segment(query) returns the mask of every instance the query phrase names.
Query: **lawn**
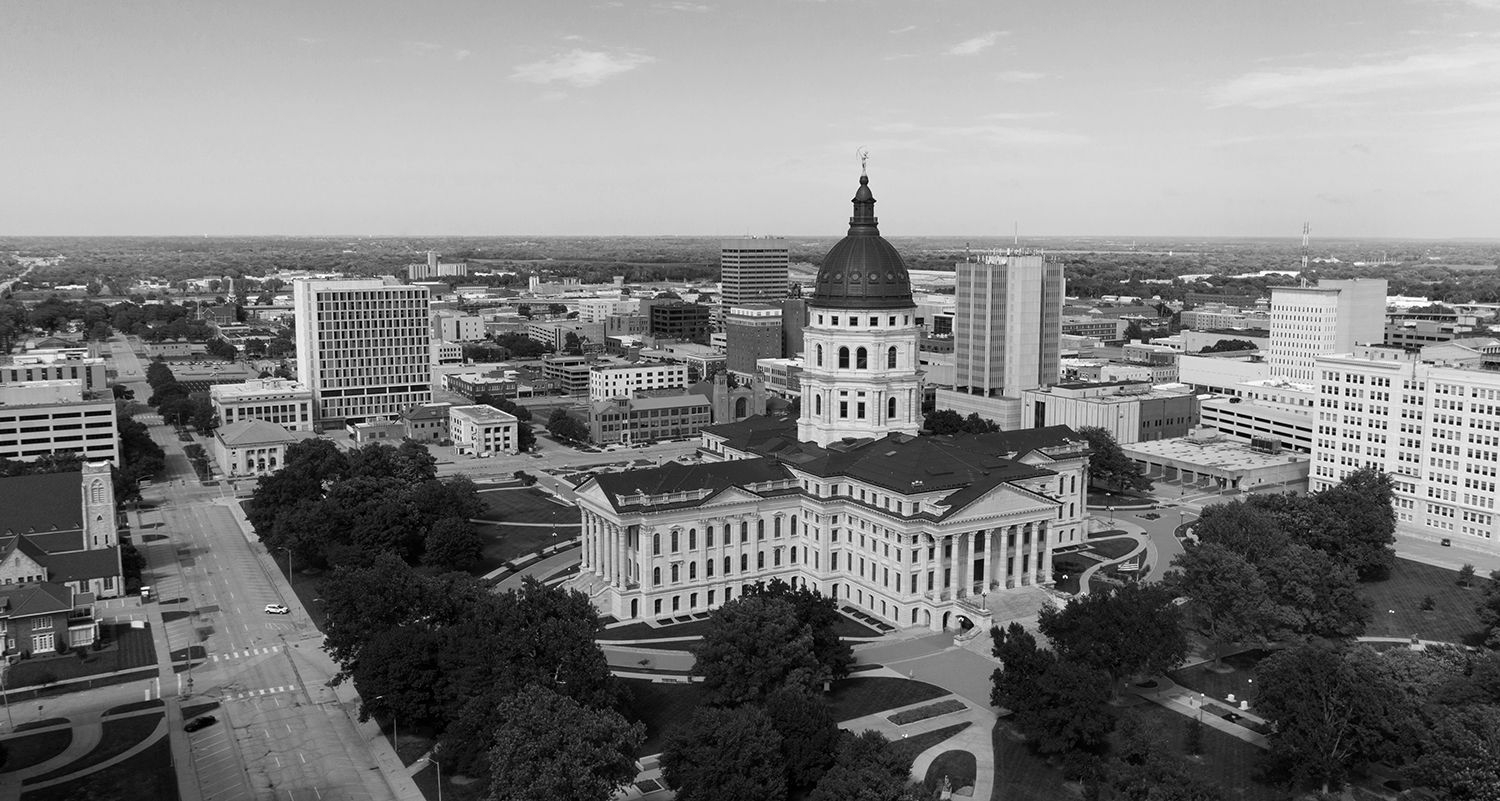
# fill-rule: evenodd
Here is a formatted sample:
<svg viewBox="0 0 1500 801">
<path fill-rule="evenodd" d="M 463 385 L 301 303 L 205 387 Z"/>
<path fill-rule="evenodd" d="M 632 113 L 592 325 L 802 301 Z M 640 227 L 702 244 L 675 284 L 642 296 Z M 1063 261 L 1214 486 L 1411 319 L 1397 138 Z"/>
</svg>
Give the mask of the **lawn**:
<svg viewBox="0 0 1500 801">
<path fill-rule="evenodd" d="M 117 756 L 142 742 L 154 732 L 164 716 L 160 714 L 147 714 L 128 718 L 106 719 L 103 723 L 102 737 L 98 745 L 89 753 L 69 764 L 32 779 L 29 783 L 35 784 L 69 775 Z M 132 766 L 137 760 L 127 760 Z"/>
<path fill-rule="evenodd" d="M 537 527 L 509 526 L 490 523 L 477 525 L 476 529 L 484 541 L 481 562 L 471 571 L 476 575 L 483 575 L 501 567 L 507 562 L 522 556 L 539 551 L 546 547 L 564 541 L 576 532 L 566 527 L 560 527 L 555 537 L 551 528 Z"/>
<path fill-rule="evenodd" d="M 1113 559 L 1121 557 L 1133 550 L 1139 545 L 1139 541 L 1134 538 L 1124 538 L 1112 540 L 1091 541 L 1087 551 L 1107 561 Z"/>
<path fill-rule="evenodd" d="M 630 690 L 632 697 L 627 707 L 626 717 L 646 723 L 647 737 L 639 753 L 647 755 L 660 752 L 671 729 L 688 719 L 704 697 L 705 691 L 701 683 L 657 683 L 642 679 L 621 679 L 622 683 Z M 835 682 L 828 698 L 832 706 L 835 720 L 843 721 L 948 695 L 948 691 L 927 683 L 891 677 L 855 677 Z"/>
<path fill-rule="evenodd" d="M 1218 700 L 1226 699 L 1229 693 L 1235 694 L 1236 701 L 1247 698 L 1253 698 L 1253 671 L 1260 661 L 1269 655 L 1267 651 L 1256 649 L 1226 656 L 1222 659 L 1224 667 L 1231 669 L 1222 673 L 1211 668 L 1211 663 L 1206 663 L 1168 673 L 1169 677 L 1180 685 Z"/>
<path fill-rule="evenodd" d="M 82 677 L 151 666 L 155 664 L 155 653 L 150 629 L 133 629 L 127 625 L 100 625 L 100 641 L 106 644 L 104 650 L 96 651 L 91 647 L 71 650 L 67 655 L 30 658 L 16 662 L 11 668 L 7 682 L 10 690 Z"/>
<path fill-rule="evenodd" d="M 450 776 L 444 775 L 442 792 L 439 793 L 437 783 L 437 768 L 430 765 L 413 775 L 413 780 L 427 801 L 436 801 L 440 797 L 445 801 L 481 801 L 485 796 L 486 785 L 482 782 L 474 782 L 459 784 L 452 781 Z"/>
<path fill-rule="evenodd" d="M 992 732 L 994 763 L 994 781 L 990 801 L 1055 801 L 1071 797 L 1064 786 L 1064 776 L 1061 770 L 1033 753 L 1026 744 L 1006 721 L 998 720 Z"/>
<path fill-rule="evenodd" d="M 576 533 L 577 525 L 580 521 L 580 513 L 576 507 L 565 505 L 549 500 L 550 496 L 534 488 L 516 489 L 480 490 L 479 497 L 486 509 L 479 518 L 496 522 L 557 523 L 564 532 Z"/>
<path fill-rule="evenodd" d="M 4 746 L 9 752 L 1 773 L 13 771 L 37 765 L 62 753 L 72 741 L 72 732 L 70 727 L 31 735 L 11 738 L 4 741 Z"/>
<path fill-rule="evenodd" d="M 1475 605 L 1481 598 L 1489 580 L 1477 576 L 1470 589 L 1457 586 L 1457 572 L 1398 558 L 1388 580 L 1358 585 L 1358 593 L 1372 605 L 1372 619 L 1364 632 L 1370 636 L 1411 637 L 1414 633 L 1418 638 L 1477 646 L 1482 644 L 1484 628 L 1475 610 Z M 1435 608 L 1429 612 L 1421 609 L 1424 599 L 1429 596 L 1433 599 Z"/>
<path fill-rule="evenodd" d="M 962 702 L 955 699 L 951 699 L 911 709 L 889 716 L 890 721 L 898 725 L 904 725 L 931 718 L 964 710 L 968 707 Z"/>
<path fill-rule="evenodd" d="M 75 801 L 79 799 L 107 798 L 113 801 L 176 801 L 180 798 L 173 770 L 169 739 L 164 737 L 131 759 L 104 769 L 82 778 L 43 789 L 24 791 L 25 801 Z"/>
<path fill-rule="evenodd" d="M 930 765 L 925 775 L 924 786 L 928 791 L 935 791 L 941 788 L 946 777 L 952 790 L 973 786 L 977 773 L 977 761 L 973 754 L 968 751 L 951 750 L 939 754 Z"/>
<path fill-rule="evenodd" d="M 905 764 L 910 764 L 924 751 L 943 742 L 972 725 L 969 721 L 963 723 L 892 741 L 893 752 L 899 756 Z"/>
</svg>

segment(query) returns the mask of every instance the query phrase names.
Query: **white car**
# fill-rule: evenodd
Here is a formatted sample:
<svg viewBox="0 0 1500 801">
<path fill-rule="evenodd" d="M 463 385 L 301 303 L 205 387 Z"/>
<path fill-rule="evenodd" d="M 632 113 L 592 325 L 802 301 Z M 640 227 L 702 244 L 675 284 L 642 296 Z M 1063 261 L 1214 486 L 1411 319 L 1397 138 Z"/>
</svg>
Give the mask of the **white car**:
<svg viewBox="0 0 1500 801">
<path fill-rule="evenodd" d="M 269 614 L 282 615 L 289 614 L 289 609 L 285 605 L 274 603 L 264 606 L 264 611 Z"/>
</svg>

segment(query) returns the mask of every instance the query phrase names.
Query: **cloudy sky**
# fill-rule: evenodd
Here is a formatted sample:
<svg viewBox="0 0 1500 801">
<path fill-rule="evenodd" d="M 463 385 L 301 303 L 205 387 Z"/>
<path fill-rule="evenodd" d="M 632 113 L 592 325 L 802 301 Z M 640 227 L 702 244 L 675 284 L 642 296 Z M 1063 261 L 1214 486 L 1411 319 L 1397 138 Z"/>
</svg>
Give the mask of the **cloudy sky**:
<svg viewBox="0 0 1500 801">
<path fill-rule="evenodd" d="M 1180 0 L 1003 2 L 996 0 L 224 0 L 0 0 L 0 234 L 838 234 L 859 172 L 855 150 L 864 145 L 886 234 L 1049 235 L 1241 235 L 1298 237 L 1304 219 L 1324 236 L 1500 236 L 1500 0 Z"/>
</svg>

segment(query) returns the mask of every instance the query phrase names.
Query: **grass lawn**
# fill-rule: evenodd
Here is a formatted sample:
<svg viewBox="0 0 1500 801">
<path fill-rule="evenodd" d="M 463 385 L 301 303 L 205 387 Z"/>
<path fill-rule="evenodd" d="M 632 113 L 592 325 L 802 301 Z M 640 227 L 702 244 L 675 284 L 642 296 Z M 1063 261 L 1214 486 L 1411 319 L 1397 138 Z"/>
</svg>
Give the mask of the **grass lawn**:
<svg viewBox="0 0 1500 801">
<path fill-rule="evenodd" d="M 925 733 L 892 741 L 893 751 L 900 756 L 904 763 L 909 765 L 924 751 L 943 742 L 972 725 L 969 721 Z"/>
<path fill-rule="evenodd" d="M 892 677 L 853 677 L 835 683 L 828 698 L 832 702 L 835 721 L 843 721 L 925 701 L 952 694 L 946 690 L 924 682 Z"/>
<path fill-rule="evenodd" d="M 1055 801 L 1071 797 L 1064 785 L 1063 771 L 1034 754 L 1006 721 L 998 720 L 992 732 L 994 763 L 994 781 L 990 801 Z"/>
<path fill-rule="evenodd" d="M 24 791 L 26 801 L 75 801 L 79 799 L 107 798 L 113 801 L 176 801 L 180 798 L 172 765 L 169 739 L 164 737 L 133 758 L 73 781 L 38 790 Z"/>
<path fill-rule="evenodd" d="M 1123 714 L 1136 717 L 1145 729 L 1156 733 L 1169 753 L 1185 758 L 1188 771 L 1206 782 L 1214 783 L 1225 789 L 1225 798 L 1249 801 L 1280 801 L 1287 797 L 1286 791 L 1258 781 L 1264 751 L 1244 741 L 1206 725 L 1203 729 L 1203 753 L 1195 758 L 1186 756 L 1185 737 L 1189 718 L 1151 703 L 1124 709 Z"/>
<path fill-rule="evenodd" d="M 553 536 L 552 528 L 511 526 L 492 524 L 482 524 L 475 527 L 484 541 L 481 562 L 471 571 L 476 575 L 483 575 L 500 567 L 506 562 L 521 556 L 539 551 L 548 546 L 565 540 L 575 532 L 566 527 L 560 527 L 557 536 Z"/>
<path fill-rule="evenodd" d="M 481 781 L 462 784 L 451 781 L 451 776 L 444 774 L 441 796 L 444 801 L 481 801 L 485 795 L 485 785 Z M 412 776 L 427 801 L 437 801 L 439 794 L 436 774 L 438 769 L 430 765 Z"/>
<path fill-rule="evenodd" d="M 1475 605 L 1481 598 L 1488 580 L 1477 575 L 1470 589 L 1457 586 L 1457 572 L 1403 559 L 1397 559 L 1389 578 L 1384 581 L 1360 584 L 1357 589 L 1359 595 L 1372 603 L 1372 619 L 1364 632 L 1370 636 L 1410 637 L 1414 634 L 1423 639 L 1460 643 L 1476 646 L 1482 645 L 1483 626 L 1475 610 Z M 1436 607 L 1431 611 L 1421 610 L 1423 600 L 1429 596 L 1433 598 Z"/>
<path fill-rule="evenodd" d="M 124 752 L 140 743 L 153 733 L 163 718 L 159 713 L 127 718 L 107 719 L 103 722 L 103 730 L 100 742 L 92 751 L 72 763 L 32 779 L 29 783 L 37 783 L 66 776 L 88 767 L 99 764 Z M 166 772 L 171 775 L 170 767 Z"/>
<path fill-rule="evenodd" d="M 962 702 L 955 699 L 951 699 L 914 708 L 889 716 L 890 721 L 899 725 L 905 725 L 930 718 L 964 710 L 968 707 Z"/>
<path fill-rule="evenodd" d="M 1 773 L 13 771 L 37 765 L 62 753 L 72 741 L 72 729 L 60 729 L 52 731 L 8 739 L 3 742 L 9 753 Z"/>
<path fill-rule="evenodd" d="M 1111 540 L 1093 541 L 1086 550 L 1106 560 L 1114 559 L 1123 556 L 1136 548 L 1139 543 L 1133 538 Z"/>
<path fill-rule="evenodd" d="M 924 785 L 930 792 L 942 788 L 945 775 L 948 779 L 952 790 L 973 786 L 977 773 L 977 761 L 973 754 L 968 751 L 953 750 L 940 753 L 930 765 L 926 773 Z"/>
<path fill-rule="evenodd" d="M 9 688 L 14 689 L 64 680 L 155 665 L 155 653 L 150 629 L 133 629 L 127 625 L 100 625 L 100 637 L 105 646 L 104 650 L 96 651 L 91 647 L 72 650 L 66 655 L 31 658 L 17 662 L 11 667 L 7 682 Z"/>
<path fill-rule="evenodd" d="M 580 514 L 577 508 L 560 504 L 550 500 L 548 495 L 534 488 L 479 491 L 479 498 L 487 506 L 479 518 L 499 522 L 551 523 L 555 520 L 564 531 L 575 529 L 580 520 Z M 563 524 L 575 524 L 570 527 Z"/>
<path fill-rule="evenodd" d="M 1234 693 L 1237 700 L 1254 697 L 1253 684 L 1249 681 L 1253 676 L 1254 667 L 1270 653 L 1267 651 L 1256 649 L 1226 656 L 1222 659 L 1224 667 L 1232 669 L 1226 672 L 1212 670 L 1210 662 L 1168 673 L 1171 679 L 1182 686 L 1220 700 L 1227 698 L 1228 694 Z"/>
<path fill-rule="evenodd" d="M 659 753 L 672 729 L 687 720 L 704 698 L 705 691 L 700 683 L 657 683 L 642 679 L 621 679 L 622 683 L 631 691 L 632 699 L 626 710 L 627 718 L 645 723 L 648 735 L 640 751 L 640 755 Z M 828 696 L 835 720 L 843 721 L 948 695 L 946 690 L 927 683 L 891 677 L 855 677 L 836 682 Z"/>
</svg>

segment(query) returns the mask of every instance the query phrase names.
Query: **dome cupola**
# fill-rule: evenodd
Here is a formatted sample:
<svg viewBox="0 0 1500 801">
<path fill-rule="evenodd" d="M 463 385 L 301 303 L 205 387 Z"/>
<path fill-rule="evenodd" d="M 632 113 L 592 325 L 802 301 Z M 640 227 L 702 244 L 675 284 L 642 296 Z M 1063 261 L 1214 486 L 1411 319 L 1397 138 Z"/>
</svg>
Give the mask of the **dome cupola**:
<svg viewBox="0 0 1500 801">
<path fill-rule="evenodd" d="M 854 208 L 847 235 L 827 253 L 818 272 L 809 306 L 836 309 L 894 309 L 914 306 L 908 273 L 903 260 L 895 248 L 880 235 L 874 209 L 875 200 L 869 187 L 867 175 L 862 174 L 853 203 Z"/>
</svg>

